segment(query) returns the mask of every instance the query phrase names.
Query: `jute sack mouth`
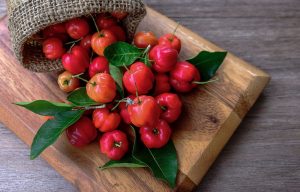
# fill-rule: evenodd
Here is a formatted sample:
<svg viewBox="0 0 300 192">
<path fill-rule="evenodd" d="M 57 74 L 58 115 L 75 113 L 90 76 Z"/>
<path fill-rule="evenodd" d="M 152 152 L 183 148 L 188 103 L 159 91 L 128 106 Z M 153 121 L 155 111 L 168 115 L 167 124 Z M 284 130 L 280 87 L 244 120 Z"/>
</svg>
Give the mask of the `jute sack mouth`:
<svg viewBox="0 0 300 192">
<path fill-rule="evenodd" d="M 93 14 L 117 11 L 123 11 L 128 12 L 128 16 L 124 19 L 123 24 L 124 25 L 129 38 L 132 39 L 138 25 L 146 13 L 145 6 L 142 0 L 7 0 L 8 12 L 9 18 L 8 25 L 11 35 L 13 49 L 16 56 L 20 63 L 26 68 L 35 72 L 45 72 L 58 71 L 63 69 L 60 59 L 56 60 L 49 60 L 45 58 L 42 49 L 42 45 L 41 41 L 34 38 L 36 34 L 48 26 L 81 16 L 86 16 Z"/>
</svg>

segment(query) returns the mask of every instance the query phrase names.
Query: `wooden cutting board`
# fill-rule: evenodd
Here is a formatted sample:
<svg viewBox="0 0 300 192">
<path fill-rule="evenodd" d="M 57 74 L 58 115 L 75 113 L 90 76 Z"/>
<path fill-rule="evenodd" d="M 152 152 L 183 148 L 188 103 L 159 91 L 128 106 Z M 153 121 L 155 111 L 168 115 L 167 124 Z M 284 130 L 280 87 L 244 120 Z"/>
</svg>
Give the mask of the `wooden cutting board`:
<svg viewBox="0 0 300 192">
<path fill-rule="evenodd" d="M 233 55 L 229 54 L 217 74 L 219 81 L 202 87 L 189 94 L 183 96 L 184 106 L 183 115 L 174 128 L 173 139 L 179 156 L 179 170 L 176 191 L 190 191 L 199 184 L 201 180 L 222 149 L 238 126 L 245 115 L 255 102 L 270 79 L 269 75 Z M 4 18 L 0 21 L 0 109 L 0 120 L 29 146 L 37 130 L 44 121 L 42 118 L 19 107 L 14 106 L 12 102 L 42 99 L 56 101 L 65 101 L 66 95 L 59 90 L 56 81 L 57 74 L 38 74 L 25 70 L 16 60 L 13 55 L 8 30 L 6 24 L 8 19 Z M 129 191 L 172 191 L 165 183 L 154 178 L 148 170 L 142 168 L 136 169 L 117 168 L 104 171 L 97 170 L 98 166 L 104 164 L 108 159 L 99 153 L 97 142 L 83 149 L 77 149 L 71 146 L 63 135 L 56 143 L 45 151 L 42 156 L 48 163 L 83 192 L 94 191 L 124 192 Z M 183 47 L 180 58 L 186 59 L 196 55 L 200 50 L 220 51 L 220 48 L 180 25 L 176 33 L 182 40 Z M 172 32 L 178 24 L 148 7 L 148 14 L 141 24 L 138 30 L 153 31 L 156 35 Z"/>
</svg>

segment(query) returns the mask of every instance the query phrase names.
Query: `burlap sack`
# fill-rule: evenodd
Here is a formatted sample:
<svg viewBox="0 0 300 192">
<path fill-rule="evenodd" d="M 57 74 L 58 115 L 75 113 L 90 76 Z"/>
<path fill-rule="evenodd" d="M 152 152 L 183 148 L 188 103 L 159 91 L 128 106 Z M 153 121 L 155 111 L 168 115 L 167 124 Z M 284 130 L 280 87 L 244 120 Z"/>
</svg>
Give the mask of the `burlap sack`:
<svg viewBox="0 0 300 192">
<path fill-rule="evenodd" d="M 60 60 L 50 61 L 45 58 L 42 52 L 41 42 L 34 39 L 33 36 L 41 30 L 50 25 L 68 20 L 75 17 L 97 13 L 117 11 L 125 11 L 129 13 L 128 17 L 123 21 L 130 39 L 133 37 L 137 26 L 146 13 L 144 5 L 142 0 L 7 0 L 9 19 L 9 28 L 11 35 L 13 49 L 17 58 L 24 67 L 35 72 L 44 72 L 57 71 L 62 69 L 62 65 Z"/>
</svg>

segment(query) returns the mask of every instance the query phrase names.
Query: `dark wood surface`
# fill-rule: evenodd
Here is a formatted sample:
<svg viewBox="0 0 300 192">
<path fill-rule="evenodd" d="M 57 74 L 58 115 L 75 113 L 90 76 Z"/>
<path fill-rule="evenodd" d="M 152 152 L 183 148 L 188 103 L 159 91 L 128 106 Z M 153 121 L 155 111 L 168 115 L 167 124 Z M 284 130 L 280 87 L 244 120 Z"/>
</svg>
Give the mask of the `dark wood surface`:
<svg viewBox="0 0 300 192">
<path fill-rule="evenodd" d="M 147 0 L 148 5 L 181 23 L 211 41 L 266 71 L 272 75 L 272 80 L 257 103 L 247 116 L 208 173 L 196 191 L 299 191 L 300 185 L 300 64 L 300 0 L 294 0 L 246 0 L 187 0 L 183 1 L 175 0 Z M 29 149 L 11 132 L 7 130 L 4 126 L 0 125 L 0 191 L 77 191 L 74 187 L 57 174 L 49 165 L 42 160 L 29 161 Z M 0 9 L 2 13 L 4 1 L 0 0 Z"/>
</svg>

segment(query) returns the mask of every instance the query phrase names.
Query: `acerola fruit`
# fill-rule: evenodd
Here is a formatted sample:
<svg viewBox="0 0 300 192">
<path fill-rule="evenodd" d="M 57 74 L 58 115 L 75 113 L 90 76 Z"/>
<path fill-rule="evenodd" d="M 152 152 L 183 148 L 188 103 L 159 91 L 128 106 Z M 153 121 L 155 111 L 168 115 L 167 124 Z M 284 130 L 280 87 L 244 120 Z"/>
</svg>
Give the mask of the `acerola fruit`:
<svg viewBox="0 0 300 192">
<path fill-rule="evenodd" d="M 129 148 L 129 145 L 127 137 L 125 133 L 119 130 L 113 130 L 115 131 L 104 133 L 103 135 L 100 139 L 99 143 L 100 145 L 100 149 L 102 153 L 106 154 L 106 156 L 112 160 L 120 160 L 127 152 Z"/>
<path fill-rule="evenodd" d="M 176 65 L 178 56 L 178 52 L 174 49 L 167 46 L 158 45 L 154 47 L 153 48 L 150 52 L 149 57 L 153 62 L 153 66 L 152 66 L 155 71 L 160 72 L 162 73 L 171 71 L 174 67 Z"/>
<path fill-rule="evenodd" d="M 116 95 L 116 92 L 117 88 L 114 79 L 109 74 L 105 73 L 98 73 L 90 79 L 86 86 L 87 93 L 90 98 L 99 103 L 105 104 L 106 103 L 112 102 Z"/>
<path fill-rule="evenodd" d="M 132 124 L 138 127 L 147 126 L 153 127 L 157 122 L 159 118 L 160 114 L 160 109 L 154 98 L 150 96 L 144 96 L 146 95 L 137 97 L 133 100 L 133 104 L 128 105 L 128 110 L 130 118 Z"/>
<path fill-rule="evenodd" d="M 102 132 L 108 132 L 117 129 L 120 123 L 121 119 L 120 115 L 116 112 L 109 112 L 111 111 L 107 108 L 103 108 L 99 109 L 96 109 L 93 113 L 93 122 L 96 128 L 97 128 Z"/>
<path fill-rule="evenodd" d="M 161 148 L 167 144 L 170 139 L 172 131 L 167 122 L 163 120 L 160 119 L 155 126 L 152 127 L 146 126 L 141 127 L 139 131 L 141 135 L 141 139 L 143 143 L 144 143 L 146 147 L 151 149 L 154 148 Z"/>
<path fill-rule="evenodd" d="M 104 56 L 104 52 L 105 48 L 117 41 L 116 37 L 114 35 L 111 31 L 107 30 L 104 29 L 99 32 L 96 32 L 92 37 L 91 44 L 93 51 L 99 55 L 100 56 Z"/>
<path fill-rule="evenodd" d="M 95 74 L 100 73 L 109 73 L 109 64 L 108 60 L 104 57 L 102 56 L 98 56 L 100 57 L 96 57 L 92 62 L 89 67 L 89 75 L 91 79 Z"/>
<path fill-rule="evenodd" d="M 153 47 L 158 44 L 158 40 L 156 36 L 155 36 L 153 32 L 139 32 L 135 34 L 134 41 L 134 45 L 135 45 L 140 48 L 146 48 L 150 45 L 152 47 Z"/>
<path fill-rule="evenodd" d="M 108 30 L 114 34 L 114 35 L 117 39 L 117 41 L 126 41 L 126 34 L 124 30 L 121 26 L 115 25 L 107 29 Z"/>
<path fill-rule="evenodd" d="M 155 75 L 155 84 L 154 95 L 158 95 L 163 93 L 170 92 L 171 88 L 171 86 L 169 80 L 169 76 L 167 74 L 161 73 L 159 73 Z"/>
<path fill-rule="evenodd" d="M 117 25 L 117 21 L 115 20 L 116 19 L 108 15 L 101 15 L 101 14 L 96 18 L 96 22 L 99 29 L 107 29 L 115 25 Z"/>
<path fill-rule="evenodd" d="M 147 67 L 144 63 L 140 62 L 133 63 L 130 67 L 129 71 L 126 71 L 123 77 L 123 83 L 127 91 L 131 94 L 136 94 L 136 91 L 139 95 L 146 94 L 152 89 L 154 80 L 154 76 L 150 68 Z"/>
<path fill-rule="evenodd" d="M 181 92 L 183 93 L 191 91 L 193 88 L 197 87 L 197 84 L 193 83 L 195 81 L 200 81 L 200 74 L 198 70 L 195 66 L 188 62 L 184 61 L 185 62 L 178 62 L 175 67 L 170 73 L 170 82 L 172 86 L 177 92 Z"/>
<path fill-rule="evenodd" d="M 92 122 L 88 117 L 82 117 L 82 118 L 68 128 L 67 127 L 66 134 L 68 139 L 70 143 L 76 147 L 83 147 L 89 144 L 96 139 L 97 135 L 97 131 Z"/>
<path fill-rule="evenodd" d="M 161 45 L 162 45 L 170 47 L 177 50 L 178 54 L 180 52 L 181 48 L 181 41 L 176 35 L 169 33 L 170 34 L 166 34 L 160 37 L 158 41 L 160 46 Z"/>
<path fill-rule="evenodd" d="M 45 57 L 52 60 L 61 58 L 64 53 L 65 53 L 65 49 L 61 40 L 57 38 L 53 37 L 53 38 L 46 39 L 43 43 L 43 51 L 45 55 Z"/>
<path fill-rule="evenodd" d="M 61 90 L 63 90 L 63 91 L 68 93 L 69 92 L 73 91 L 79 87 L 80 85 L 80 83 L 79 79 L 73 77 L 73 76 L 70 72 L 66 71 L 62 73 L 58 76 L 58 84 Z"/>
<path fill-rule="evenodd" d="M 75 39 L 79 39 L 85 36 L 89 33 L 90 30 L 88 22 L 85 19 L 81 18 L 76 18 L 69 20 L 66 24 L 66 28 L 67 32 L 71 38 Z"/>
</svg>

